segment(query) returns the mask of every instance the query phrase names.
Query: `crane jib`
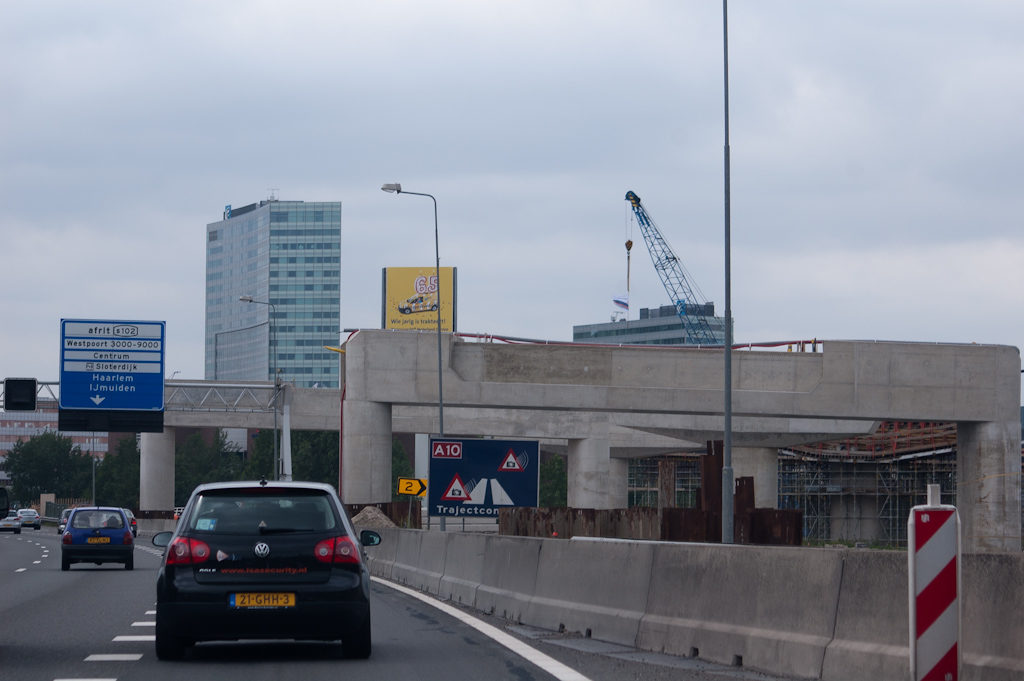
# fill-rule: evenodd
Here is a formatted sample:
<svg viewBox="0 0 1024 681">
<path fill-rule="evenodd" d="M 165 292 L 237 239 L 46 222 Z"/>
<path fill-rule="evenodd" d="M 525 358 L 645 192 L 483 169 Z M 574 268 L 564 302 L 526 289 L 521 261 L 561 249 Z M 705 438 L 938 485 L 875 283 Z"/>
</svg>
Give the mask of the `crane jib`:
<svg viewBox="0 0 1024 681">
<path fill-rule="evenodd" d="M 669 297 L 674 303 L 678 315 L 686 331 L 688 344 L 711 345 L 723 345 L 724 338 L 716 338 L 707 321 L 707 316 L 713 316 L 713 304 L 698 301 L 685 275 L 680 261 L 643 206 L 639 197 L 633 191 L 628 191 L 625 198 L 630 202 L 656 270 Z"/>
</svg>

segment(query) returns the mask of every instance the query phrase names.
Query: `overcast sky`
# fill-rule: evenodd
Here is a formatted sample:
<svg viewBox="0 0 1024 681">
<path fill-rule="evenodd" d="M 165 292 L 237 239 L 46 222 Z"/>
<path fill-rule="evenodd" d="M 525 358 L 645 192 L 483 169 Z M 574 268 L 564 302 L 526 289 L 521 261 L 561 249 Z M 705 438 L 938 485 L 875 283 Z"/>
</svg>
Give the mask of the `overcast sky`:
<svg viewBox="0 0 1024 681">
<path fill-rule="evenodd" d="M 712 0 L 649 2 L 465 1 L 289 2 L 4 2 L 0 9 L 0 376 L 57 380 L 61 318 L 166 320 L 167 370 L 185 378 L 203 378 L 205 228 L 229 203 L 237 207 L 267 198 L 343 202 L 342 328 L 380 328 L 380 268 L 434 264 L 433 217 L 429 199 L 381 193 L 385 181 L 437 196 L 442 265 L 459 269 L 459 331 L 570 341 L 573 325 L 607 321 L 626 284 L 625 239 L 632 237 L 631 313 L 669 303 L 623 198 L 636 191 L 706 298 L 724 310 L 722 7 Z M 776 0 L 733 0 L 729 7 L 732 188 L 732 300 L 737 343 L 805 339 L 867 339 L 1014 345 L 1024 343 L 1024 4 L 1017 0 Z"/>
</svg>

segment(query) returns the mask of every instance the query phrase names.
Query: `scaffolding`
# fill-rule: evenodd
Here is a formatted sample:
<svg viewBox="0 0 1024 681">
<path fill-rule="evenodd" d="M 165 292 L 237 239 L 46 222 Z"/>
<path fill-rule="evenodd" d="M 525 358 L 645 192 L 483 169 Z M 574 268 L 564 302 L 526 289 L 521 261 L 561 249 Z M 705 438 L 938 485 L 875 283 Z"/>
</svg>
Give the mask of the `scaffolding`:
<svg viewBox="0 0 1024 681">
<path fill-rule="evenodd" d="M 672 460 L 676 463 L 675 508 L 696 508 L 697 492 L 701 485 L 699 459 L 695 456 L 664 456 L 629 460 L 628 471 L 628 506 L 650 507 L 654 508 L 658 507 L 659 482 L 659 461 Z"/>
<path fill-rule="evenodd" d="M 894 548 L 905 548 L 907 544 L 907 520 L 912 507 L 926 502 L 928 484 L 940 484 L 943 503 L 956 504 L 956 466 L 955 453 L 944 453 L 890 461 L 844 461 L 814 460 L 782 455 L 779 462 L 779 508 L 803 510 L 805 539 L 818 542 L 841 541 L 861 541 Z"/>
</svg>

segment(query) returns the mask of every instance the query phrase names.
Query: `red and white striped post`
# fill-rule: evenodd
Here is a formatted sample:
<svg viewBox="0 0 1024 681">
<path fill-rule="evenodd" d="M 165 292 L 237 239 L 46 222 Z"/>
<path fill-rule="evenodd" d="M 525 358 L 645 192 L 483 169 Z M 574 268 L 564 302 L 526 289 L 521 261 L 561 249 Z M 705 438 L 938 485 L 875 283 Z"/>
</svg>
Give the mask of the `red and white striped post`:
<svg viewBox="0 0 1024 681">
<path fill-rule="evenodd" d="M 960 646 L 961 618 L 961 593 L 960 520 L 955 506 L 940 504 L 940 485 L 928 485 L 928 505 L 912 507 L 908 523 L 910 669 L 912 681 L 959 681 L 962 664 L 962 651 Z"/>
</svg>

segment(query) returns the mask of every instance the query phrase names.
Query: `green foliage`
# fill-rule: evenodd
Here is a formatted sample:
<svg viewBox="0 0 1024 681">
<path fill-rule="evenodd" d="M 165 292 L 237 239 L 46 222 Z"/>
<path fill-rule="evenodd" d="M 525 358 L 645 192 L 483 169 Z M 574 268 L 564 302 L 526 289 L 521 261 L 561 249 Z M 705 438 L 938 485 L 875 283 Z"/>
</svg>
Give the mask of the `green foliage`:
<svg viewBox="0 0 1024 681">
<path fill-rule="evenodd" d="M 24 504 L 36 502 L 42 493 L 53 493 L 59 498 L 91 497 L 92 473 L 92 455 L 81 451 L 80 447 L 72 444 L 72 439 L 50 430 L 24 441 L 20 440 L 9 450 L 4 466 L 12 481 L 10 492 L 11 500 Z"/>
<path fill-rule="evenodd" d="M 138 509 L 140 485 L 140 452 L 136 439 L 131 437 L 118 440 L 115 452 L 109 452 L 97 467 L 96 474 L 96 500 L 98 504 Z"/>
<path fill-rule="evenodd" d="M 392 501 L 409 501 L 410 497 L 398 494 L 398 477 L 410 478 L 414 477 L 414 470 L 409 461 L 403 446 L 399 439 L 394 437 L 392 445 Z"/>
<path fill-rule="evenodd" d="M 218 429 L 212 444 L 207 445 L 200 433 L 193 433 L 180 446 L 176 447 L 175 464 L 175 506 L 184 506 L 196 486 L 204 483 L 226 481 L 239 479 L 243 466 L 242 457 L 239 451 L 230 449 L 226 434 Z"/>
<path fill-rule="evenodd" d="M 560 455 L 554 455 L 547 462 L 542 464 L 540 470 L 539 504 L 541 508 L 563 507 L 567 506 L 567 472 L 565 463 Z"/>
<path fill-rule="evenodd" d="M 264 477 L 268 480 L 273 480 L 274 467 L 273 446 L 274 430 L 260 430 L 248 446 L 249 458 L 242 470 L 239 480 L 258 480 Z"/>
<path fill-rule="evenodd" d="M 337 486 L 339 469 L 339 436 L 337 431 L 297 431 L 292 433 L 292 463 L 294 480 L 319 482 Z"/>
</svg>

